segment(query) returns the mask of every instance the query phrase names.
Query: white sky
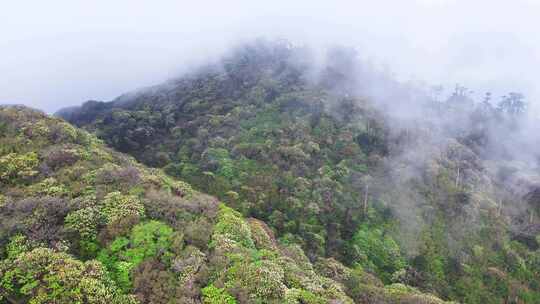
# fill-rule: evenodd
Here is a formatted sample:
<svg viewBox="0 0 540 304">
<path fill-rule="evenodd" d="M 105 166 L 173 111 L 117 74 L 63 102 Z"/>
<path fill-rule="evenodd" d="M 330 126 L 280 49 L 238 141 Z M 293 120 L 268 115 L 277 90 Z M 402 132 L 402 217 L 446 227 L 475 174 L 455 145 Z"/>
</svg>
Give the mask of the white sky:
<svg viewBox="0 0 540 304">
<path fill-rule="evenodd" d="M 104 0 L 82 1 L 72 0 L 24 1 L 0 0 L 0 103 L 22 103 L 51 112 L 65 106 L 79 104 L 89 99 L 108 100 L 133 89 L 159 83 L 198 63 L 223 52 L 231 43 L 256 37 L 287 38 L 294 42 L 320 44 L 341 44 L 358 47 L 361 55 L 387 65 L 402 79 L 413 79 L 452 87 L 457 81 L 482 94 L 488 89 L 498 95 L 514 90 L 524 92 L 531 103 L 540 109 L 539 73 L 540 69 L 540 1 L 527 0 L 462 0 L 328 1 L 302 0 L 248 1 L 231 0 L 227 1 L 148 1 Z"/>
</svg>

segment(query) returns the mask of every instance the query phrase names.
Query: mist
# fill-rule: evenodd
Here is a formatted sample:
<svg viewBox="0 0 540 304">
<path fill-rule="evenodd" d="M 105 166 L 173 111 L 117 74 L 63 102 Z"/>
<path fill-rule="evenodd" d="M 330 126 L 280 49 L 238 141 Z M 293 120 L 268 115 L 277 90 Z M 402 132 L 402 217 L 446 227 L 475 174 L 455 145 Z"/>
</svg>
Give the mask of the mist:
<svg viewBox="0 0 540 304">
<path fill-rule="evenodd" d="M 283 38 L 297 44 L 308 44 L 315 47 L 342 45 L 355 48 L 363 59 L 386 69 L 400 81 L 442 86 L 450 90 L 458 83 L 474 90 L 475 95 L 481 96 L 488 90 L 496 98 L 511 91 L 523 92 L 534 114 L 538 111 L 538 92 L 536 72 L 540 66 L 540 41 L 535 39 L 540 6 L 537 2 L 521 0 L 512 2 L 427 0 L 421 1 L 301 1 L 275 1 L 267 5 L 246 1 L 219 3 L 207 1 L 162 1 L 158 3 L 122 1 L 93 1 L 91 5 L 68 1 L 49 1 L 45 3 L 20 2 L 4 4 L 0 19 L 0 69 L 3 73 L 0 83 L 0 103 L 24 104 L 51 113 L 63 107 L 81 104 L 87 100 L 111 100 L 123 93 L 142 87 L 153 85 L 175 77 L 226 52 L 232 45 L 260 37 L 274 39 Z"/>
</svg>

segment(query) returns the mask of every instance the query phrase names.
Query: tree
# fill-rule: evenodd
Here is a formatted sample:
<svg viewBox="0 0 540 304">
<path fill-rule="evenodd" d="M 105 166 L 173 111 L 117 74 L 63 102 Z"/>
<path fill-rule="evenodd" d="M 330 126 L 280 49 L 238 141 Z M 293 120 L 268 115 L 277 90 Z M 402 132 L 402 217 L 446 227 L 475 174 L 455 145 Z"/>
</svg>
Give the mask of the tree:
<svg viewBox="0 0 540 304">
<path fill-rule="evenodd" d="M 130 195 L 124 195 L 118 191 L 109 193 L 102 202 L 102 207 L 101 211 L 104 217 L 107 224 L 109 224 L 120 219 L 133 216 L 135 217 L 139 217 L 144 215 L 144 206 L 136 196 Z"/>
<path fill-rule="evenodd" d="M 0 301 L 4 300 L 8 303 L 28 303 L 43 304 L 47 303 L 68 304 L 72 303 L 107 304 L 133 304 L 137 303 L 134 297 L 122 294 L 115 284 L 107 278 L 107 273 L 102 264 L 94 260 L 82 262 L 65 253 L 57 252 L 47 248 L 37 248 L 31 251 L 25 252 L 12 259 L 5 260 L 0 263 Z"/>
<path fill-rule="evenodd" d="M 369 204 L 369 187 L 372 182 L 373 178 L 369 175 L 365 175 L 361 178 L 361 182 L 363 185 L 363 203 L 362 205 L 364 217 L 367 217 Z"/>
<path fill-rule="evenodd" d="M 366 269 L 368 269 L 380 275 L 382 279 L 388 282 L 392 274 L 397 271 L 403 269 L 407 264 L 402 256 L 400 248 L 393 238 L 387 233 L 380 229 L 363 225 L 354 236 L 351 242 L 351 250 L 355 250 L 356 262 Z"/>
<path fill-rule="evenodd" d="M 25 180 L 38 174 L 37 167 L 39 163 L 38 156 L 36 152 L 29 152 L 31 153 L 21 154 L 11 153 L 0 157 L 0 183 L 14 183 L 21 180 Z"/>
<path fill-rule="evenodd" d="M 472 100 L 471 95 L 473 91 L 464 86 L 456 84 L 454 91 L 451 95 L 446 102 L 449 106 L 459 110 L 471 109 L 475 102 Z"/>
<path fill-rule="evenodd" d="M 525 113 L 527 109 L 527 104 L 524 100 L 524 95 L 520 93 L 512 92 L 511 91 L 508 95 L 504 95 L 498 105 L 498 110 L 509 115 L 513 116 L 517 116 L 521 115 Z"/>
<path fill-rule="evenodd" d="M 235 304 L 237 303 L 235 299 L 229 294 L 228 294 L 226 290 L 222 288 L 218 288 L 213 285 L 210 285 L 202 289 L 203 299 L 203 303 L 206 304 Z"/>
<path fill-rule="evenodd" d="M 103 249 L 98 256 L 98 260 L 102 262 L 112 273 L 113 277 L 118 283 L 123 290 L 129 290 L 132 284 L 131 275 L 131 271 L 148 257 L 154 257 L 158 255 L 164 258 L 170 258 L 171 254 L 169 250 L 172 244 L 173 230 L 165 224 L 158 221 L 150 221 L 150 222 L 139 224 L 133 228 L 129 238 L 123 237 L 116 238 L 107 249 Z"/>
</svg>

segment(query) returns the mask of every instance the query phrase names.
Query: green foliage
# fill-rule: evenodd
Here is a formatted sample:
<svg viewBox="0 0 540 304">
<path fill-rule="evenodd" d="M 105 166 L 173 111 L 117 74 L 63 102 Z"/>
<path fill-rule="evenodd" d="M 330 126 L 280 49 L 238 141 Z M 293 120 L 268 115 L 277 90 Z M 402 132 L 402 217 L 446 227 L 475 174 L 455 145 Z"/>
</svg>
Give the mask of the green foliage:
<svg viewBox="0 0 540 304">
<path fill-rule="evenodd" d="M 256 262 L 249 265 L 248 272 L 245 283 L 247 284 L 249 290 L 261 298 L 283 298 L 286 288 L 283 282 L 284 280 L 284 269 L 278 265 L 270 261 L 261 260 L 263 261 Z"/>
<path fill-rule="evenodd" d="M 520 210 L 537 210 L 539 205 L 535 194 L 519 197 L 501 185 L 517 177 L 482 157 L 486 141 L 495 144 L 501 136 L 487 131 L 494 122 L 498 131 L 513 128 L 527 107 L 519 93 L 505 96 L 498 111 L 488 104 L 476 106 L 461 87 L 445 102 L 427 103 L 422 120 L 395 126 L 370 100 L 348 92 L 353 80 L 347 71 L 356 71 L 353 56 L 344 50 L 331 52 L 315 83 L 311 81 L 311 73 L 306 54 L 294 46 L 261 43 L 242 49 L 225 59 L 217 69 L 206 69 L 154 89 L 126 95 L 110 103 L 92 101 L 66 114 L 68 119 L 96 133 L 111 146 L 156 169 L 145 168 L 127 156 L 107 148 L 95 137 L 56 118 L 18 107 L 0 107 L 0 245 L 4 258 L 1 269 L 39 245 L 72 253 L 82 261 L 98 256 L 108 271 L 102 277 L 111 277 L 120 288 L 136 295 L 142 302 L 163 304 L 211 302 L 277 303 L 442 303 L 440 299 L 425 292 L 468 303 L 538 302 L 540 282 L 536 213 L 524 216 Z M 4 288 L 10 288 L 9 301 L 27 302 L 33 293 L 40 294 L 39 302 L 62 302 L 44 295 L 51 289 L 57 297 L 76 297 L 55 285 L 72 286 L 70 282 L 27 280 L 27 273 L 9 272 Z M 71 302 L 110 301 L 99 292 L 94 296 Z M 42 273 L 48 278 L 63 274 L 52 266 Z M 202 190 L 227 203 L 218 206 L 217 199 L 196 192 Z M 455 122 L 437 129 L 438 121 Z M 390 80 L 389 89 L 398 85 Z M 172 178 L 181 177 L 189 184 Z"/>
<path fill-rule="evenodd" d="M 304 290 L 293 289 L 289 289 L 286 294 L 285 296 L 284 303 L 289 304 L 298 304 L 302 303 L 309 304 L 322 304 L 326 303 L 325 299 L 318 296 L 308 291 Z"/>
<path fill-rule="evenodd" d="M 24 252 L 15 257 L 4 261 L 0 265 L 0 300 L 5 300 L 13 303 L 24 302 L 37 304 L 42 303 L 103 303 L 116 303 L 120 304 L 137 302 L 134 297 L 124 295 L 116 288 L 115 284 L 107 279 L 107 275 L 100 263 L 95 261 L 81 262 L 64 253 L 59 253 L 46 248 L 37 248 L 31 251 Z"/>
<path fill-rule="evenodd" d="M 235 241 L 248 248 L 254 248 L 255 246 L 251 237 L 251 231 L 249 225 L 242 219 L 241 214 L 228 207 L 221 203 L 220 210 L 218 216 L 218 221 L 214 228 L 214 233 L 224 236 L 231 240 Z"/>
<path fill-rule="evenodd" d="M 284 59 L 272 59 L 276 54 L 270 52 L 262 56 L 249 54 L 246 64 L 226 64 L 232 70 L 223 75 L 201 73 L 199 82 L 186 81 L 187 87 L 177 93 L 186 101 L 182 107 L 172 102 L 149 104 L 146 96 L 139 98 L 129 106 L 110 108 L 109 104 L 90 102 L 83 107 L 88 113 L 73 113 L 72 121 L 85 121 L 107 142 L 122 151 L 129 152 L 138 159 L 153 166 L 164 166 L 164 170 L 170 175 L 184 179 L 198 189 L 215 195 L 243 214 L 269 221 L 276 211 L 283 217 L 271 223 L 279 236 L 292 232 L 303 240 L 303 247 L 313 256 L 321 254 L 333 254 L 343 250 L 350 233 L 360 222 L 362 210 L 353 207 L 359 196 L 345 198 L 343 192 L 357 193 L 351 176 L 369 171 L 368 158 L 361 150 L 355 139 L 364 131 L 353 125 L 338 123 L 319 101 L 335 98 L 319 88 L 306 87 L 301 79 L 294 76 L 302 73 L 301 68 L 278 63 Z M 383 129 L 380 124 L 373 123 L 370 135 L 381 146 L 385 143 Z M 317 182 L 323 179 L 318 171 L 324 165 L 338 173 L 324 177 L 325 189 L 320 191 Z M 291 182 L 302 177 L 310 183 L 307 189 L 299 192 Z M 100 119 L 92 121 L 92 114 L 99 115 Z M 284 50 L 276 53 L 284 55 L 290 51 Z M 245 69 L 247 74 L 238 75 L 239 71 Z M 326 227 L 333 227 L 331 232 L 327 234 Z M 242 86 L 237 78 L 245 79 Z M 325 239 L 332 234 L 330 241 Z"/>
<path fill-rule="evenodd" d="M 102 262 L 110 270 L 113 277 L 118 284 L 123 290 L 128 291 L 132 285 L 131 273 L 133 269 L 147 258 L 159 255 L 163 260 L 168 261 L 171 256 L 169 249 L 172 243 L 173 231 L 170 227 L 165 224 L 158 221 L 151 221 L 134 226 L 131 232 L 129 238 L 123 237 L 118 237 L 110 244 L 108 248 L 101 251 L 98 256 L 98 260 Z"/>
<path fill-rule="evenodd" d="M 100 223 L 101 215 L 99 209 L 95 207 L 88 207 L 81 209 L 77 210 L 68 214 L 65 219 L 65 225 L 66 229 L 78 233 L 82 240 L 94 240 L 97 235 L 97 228 Z"/>
<path fill-rule="evenodd" d="M 6 254 L 8 259 L 13 259 L 17 258 L 17 257 L 30 249 L 30 245 L 28 242 L 27 238 L 23 235 L 18 234 L 12 237 L 6 247 Z"/>
<path fill-rule="evenodd" d="M 270 229 L 261 222 L 253 219 L 248 222 L 237 212 L 222 204 L 218 216 L 218 221 L 214 227 L 214 232 L 212 238 L 213 255 L 221 258 L 216 258 L 219 263 L 213 265 L 213 280 L 221 282 L 228 291 L 241 290 L 257 301 L 283 303 L 326 303 L 332 299 L 336 299 L 345 303 L 352 303 L 339 287 L 333 286 L 334 282 L 315 274 L 312 265 L 299 247 L 292 247 L 279 251 Z M 288 256 L 281 256 L 285 251 Z M 299 267 L 293 257 L 298 260 Z"/>
<path fill-rule="evenodd" d="M 76 238 L 75 239 L 80 248 L 80 255 L 86 258 L 91 257 L 95 257 L 99 250 L 99 246 L 97 243 L 97 238 L 98 228 L 102 221 L 102 216 L 98 208 L 94 206 L 77 210 L 72 212 L 67 215 L 64 221 L 64 226 L 68 232 L 72 232 L 76 234 Z"/>
<path fill-rule="evenodd" d="M 40 182 L 36 184 L 32 185 L 31 190 L 35 195 L 50 196 L 63 196 L 68 194 L 68 190 L 65 186 L 61 184 L 54 178 L 50 177 L 51 178 L 46 178 Z"/>
<path fill-rule="evenodd" d="M 192 188 L 189 184 L 182 181 L 174 180 L 164 175 L 163 174 L 162 179 L 162 180 L 167 191 L 172 194 L 184 197 L 189 197 L 194 194 L 192 193 L 194 192 Z"/>
<path fill-rule="evenodd" d="M 235 299 L 222 288 L 218 288 L 213 285 L 209 285 L 201 290 L 203 295 L 203 303 L 206 304 L 235 304 L 237 303 Z"/>
<path fill-rule="evenodd" d="M 106 223 L 111 223 L 115 221 L 123 218 L 132 217 L 140 217 L 144 215 L 144 206 L 136 196 L 130 195 L 124 195 L 120 192 L 116 191 L 110 193 L 103 199 L 101 212 L 102 212 L 105 219 Z"/>
<path fill-rule="evenodd" d="M 72 134 L 60 120 L 49 120 L 45 115 L 26 110 L 4 111 L 0 106 L 0 117 L 16 115 L 25 121 L 30 116 L 36 127 L 18 128 L 6 123 L 9 138 L 0 136 L 3 151 L 20 155 L 31 152 L 44 157 L 38 173 L 31 178 L 1 185 L 3 203 L 0 207 L 0 243 L 4 260 L 0 261 L 0 289 L 1 301 L 20 303 L 133 303 L 136 296 L 141 302 L 158 304 L 207 302 L 214 303 L 254 302 L 259 303 L 352 303 L 338 277 L 333 277 L 332 272 L 317 273 L 305 254 L 295 242 L 302 243 L 303 239 L 290 233 L 290 245 L 282 247 L 275 238 L 273 229 L 260 220 L 246 219 L 239 212 L 195 191 L 187 184 L 165 176 L 157 169 L 150 170 L 138 165 L 130 158 L 107 149 L 95 138 L 79 130 Z M 317 201 L 308 208 L 308 218 L 295 221 L 294 217 L 304 214 L 303 201 L 312 199 L 310 187 L 326 186 L 320 197 L 330 191 L 335 199 L 340 194 L 332 190 L 337 179 L 346 179 L 351 172 L 344 163 L 334 170 L 325 170 L 325 182 L 299 177 L 289 170 L 270 192 L 259 191 L 266 183 L 243 185 L 255 173 L 265 180 L 280 170 L 236 153 L 256 154 L 265 153 L 271 142 L 262 142 L 254 146 L 210 151 L 218 166 L 193 172 L 209 172 L 207 180 L 215 191 L 225 191 L 232 205 L 240 207 L 249 200 L 259 207 L 243 208 L 248 212 L 255 212 L 269 199 L 279 201 L 283 192 L 284 204 L 294 205 L 292 214 L 276 213 L 275 223 L 283 222 L 292 231 L 300 231 L 308 244 L 325 243 L 325 231 L 316 212 L 325 201 Z M 274 158 L 301 158 L 318 149 L 315 144 L 287 144 Z M 217 149 L 226 143 L 216 139 L 211 143 Z M 334 268 L 349 272 L 346 267 L 335 261 Z M 227 117 L 214 117 L 217 123 L 226 123 Z M 224 168 L 233 167 L 232 176 L 218 167 Z M 304 152 L 288 154 L 289 148 Z M 191 158 L 183 156 L 182 161 L 189 162 Z M 146 118 L 156 123 L 160 118 Z M 258 132 L 251 133 L 260 141 Z M 48 246 L 55 249 L 46 249 L 38 246 Z M 55 250 L 70 252 L 73 256 Z M 119 119 L 132 119 L 120 115 Z"/>
<path fill-rule="evenodd" d="M 33 152 L 22 154 L 10 153 L 6 155 L 0 157 L 0 182 L 5 183 L 15 183 L 22 180 L 26 180 L 31 177 L 35 176 L 38 172 L 36 169 L 39 163 L 38 157 L 37 153 Z"/>
<path fill-rule="evenodd" d="M 381 229 L 369 227 L 368 225 L 363 225 L 356 233 L 352 240 L 352 248 L 357 256 L 357 261 L 363 268 L 372 270 L 380 275 L 383 280 L 389 282 L 392 274 L 397 271 L 404 268 L 406 264 L 405 260 L 401 255 L 401 251 L 399 247 L 392 237 L 388 234 L 383 232 Z"/>
<path fill-rule="evenodd" d="M 262 250 L 260 249 L 271 250 L 277 250 L 276 241 L 272 232 L 268 226 L 262 222 L 261 222 L 252 218 L 249 222 L 251 233 L 252 238 L 257 249 Z"/>
<path fill-rule="evenodd" d="M 423 244 L 421 248 L 421 258 L 417 259 L 416 263 L 418 268 L 423 270 L 426 275 L 429 276 L 429 288 L 442 292 L 448 292 L 445 290 L 448 286 L 446 279 L 446 268 L 448 263 L 446 251 L 447 249 L 443 240 L 444 234 L 444 225 L 439 221 L 429 230 L 423 232 Z"/>
<path fill-rule="evenodd" d="M 227 178 L 231 178 L 235 175 L 233 162 L 232 161 L 227 150 L 222 148 L 210 148 L 205 151 L 205 155 L 203 155 L 209 163 L 216 163 L 217 167 L 217 174 L 223 177 Z"/>
</svg>

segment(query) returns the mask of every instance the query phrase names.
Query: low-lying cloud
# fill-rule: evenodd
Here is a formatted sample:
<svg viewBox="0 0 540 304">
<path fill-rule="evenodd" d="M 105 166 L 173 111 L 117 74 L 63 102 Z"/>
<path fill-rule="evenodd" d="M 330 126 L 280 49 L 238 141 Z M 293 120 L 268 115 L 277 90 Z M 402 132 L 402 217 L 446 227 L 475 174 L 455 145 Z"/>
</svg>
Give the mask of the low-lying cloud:
<svg viewBox="0 0 540 304">
<path fill-rule="evenodd" d="M 24 2 L 11 3 L 3 6 L 0 22 L 0 69 L 3 73 L 0 79 L 0 103 L 22 103 L 51 112 L 66 106 L 79 104 L 89 99 L 110 100 L 123 93 L 141 87 L 159 83 L 224 52 L 234 43 L 259 37 L 285 38 L 297 43 L 323 46 L 337 44 L 355 47 L 364 59 L 386 66 L 400 79 L 443 85 L 448 88 L 459 82 L 481 94 L 491 90 L 496 97 L 512 90 L 523 92 L 536 110 L 538 93 L 536 72 L 540 66 L 540 43 L 535 38 L 540 4 L 524 0 L 508 2 L 423 0 L 403 1 L 301 1 L 274 1 L 265 5 L 250 1 L 230 1 L 223 3 L 212 1 L 182 2 L 175 1 L 145 2 L 121 1 L 95 1 L 83 4 L 70 1 L 53 1 L 33 3 L 31 8 Z"/>
</svg>

